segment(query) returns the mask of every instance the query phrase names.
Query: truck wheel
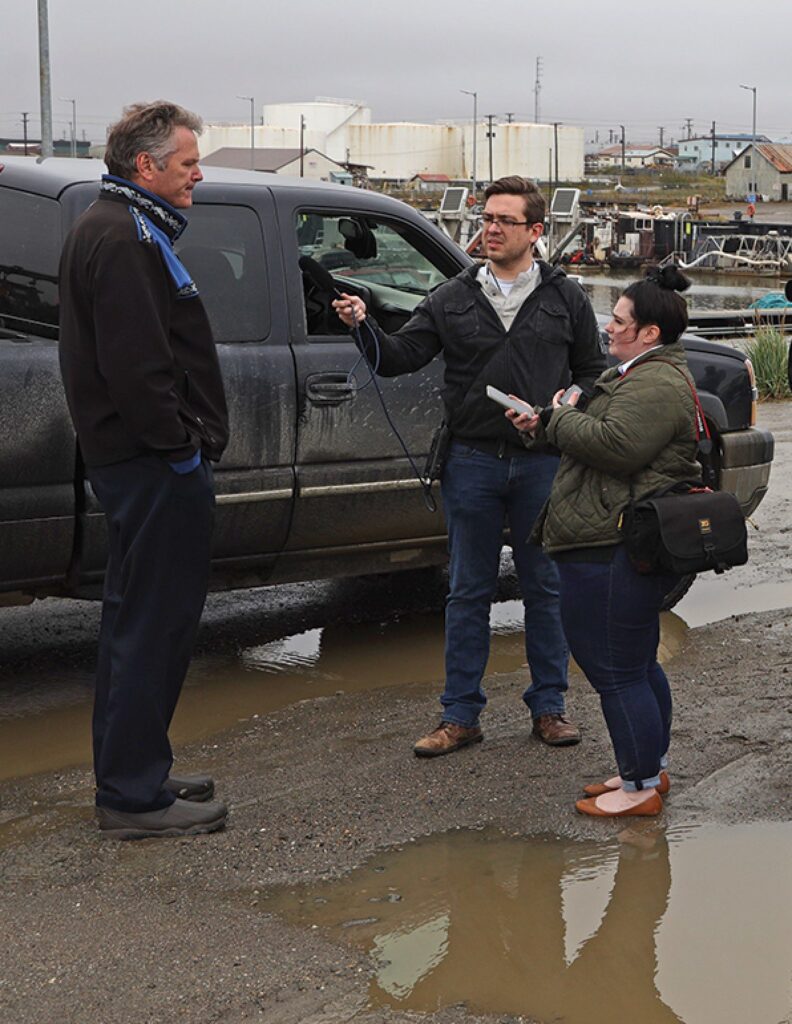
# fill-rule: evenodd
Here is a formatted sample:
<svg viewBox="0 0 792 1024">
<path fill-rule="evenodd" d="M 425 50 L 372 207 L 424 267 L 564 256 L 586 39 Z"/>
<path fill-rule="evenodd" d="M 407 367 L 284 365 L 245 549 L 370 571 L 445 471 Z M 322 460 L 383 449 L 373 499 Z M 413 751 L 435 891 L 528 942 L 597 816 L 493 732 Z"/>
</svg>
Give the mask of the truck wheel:
<svg viewBox="0 0 792 1024">
<path fill-rule="evenodd" d="M 696 574 L 690 574 L 682 577 L 679 581 L 666 595 L 663 600 L 661 607 L 662 612 L 672 609 L 688 592 L 696 578 Z"/>
</svg>

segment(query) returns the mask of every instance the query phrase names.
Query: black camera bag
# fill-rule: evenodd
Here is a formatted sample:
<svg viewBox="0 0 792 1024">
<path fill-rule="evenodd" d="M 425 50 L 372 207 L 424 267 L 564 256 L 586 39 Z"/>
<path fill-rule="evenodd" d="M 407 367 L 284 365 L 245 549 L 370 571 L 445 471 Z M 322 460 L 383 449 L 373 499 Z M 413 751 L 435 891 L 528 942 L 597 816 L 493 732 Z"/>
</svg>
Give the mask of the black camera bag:
<svg viewBox="0 0 792 1024">
<path fill-rule="evenodd" d="M 720 573 L 732 567 L 745 564 L 748 558 L 745 520 L 739 502 L 733 494 L 689 484 L 677 484 L 661 492 L 629 505 L 622 516 L 621 528 L 627 553 L 635 570 L 642 574 L 671 574 L 684 575 L 711 570 Z"/>
</svg>

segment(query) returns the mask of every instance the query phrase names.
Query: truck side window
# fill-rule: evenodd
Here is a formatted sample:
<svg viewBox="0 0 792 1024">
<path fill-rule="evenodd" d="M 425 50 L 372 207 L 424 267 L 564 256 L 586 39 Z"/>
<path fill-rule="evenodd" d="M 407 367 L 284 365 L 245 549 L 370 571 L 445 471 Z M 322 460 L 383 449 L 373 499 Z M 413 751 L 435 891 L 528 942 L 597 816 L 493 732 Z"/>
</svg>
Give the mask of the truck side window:
<svg viewBox="0 0 792 1024">
<path fill-rule="evenodd" d="M 248 207 L 210 204 L 195 204 L 188 213 L 189 225 L 174 248 L 194 280 L 207 312 L 216 342 L 256 342 L 266 338 L 270 329 L 270 307 L 266 279 L 265 253 L 261 229 L 255 212 Z"/>
<path fill-rule="evenodd" d="M 385 330 L 395 330 L 407 320 L 415 307 L 432 289 L 458 271 L 447 256 L 438 250 L 411 225 L 378 219 L 358 213 L 299 212 L 295 221 L 299 255 L 315 261 L 337 281 L 340 290 L 361 294 Z M 346 330 L 328 304 L 334 298 L 304 271 L 303 276 L 307 331 L 310 336 L 347 334 Z"/>
<path fill-rule="evenodd" d="M 11 189 L 1 189 L 0 195 L 0 324 L 12 330 L 31 331 L 50 338 L 57 337 L 58 309 L 57 276 L 61 239 L 61 219 L 59 203 L 54 200 Z"/>
</svg>

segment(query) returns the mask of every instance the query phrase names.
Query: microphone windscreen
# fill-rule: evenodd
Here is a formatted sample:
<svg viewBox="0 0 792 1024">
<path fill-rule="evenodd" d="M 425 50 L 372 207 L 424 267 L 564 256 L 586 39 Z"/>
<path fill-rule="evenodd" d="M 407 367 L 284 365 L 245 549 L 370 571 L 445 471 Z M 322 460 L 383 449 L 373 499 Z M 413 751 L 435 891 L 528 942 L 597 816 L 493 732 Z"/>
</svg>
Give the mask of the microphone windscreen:
<svg viewBox="0 0 792 1024">
<path fill-rule="evenodd" d="M 323 291 L 338 295 L 340 294 L 338 286 L 330 273 L 319 263 L 311 257 L 303 255 L 299 258 L 298 262 L 301 270 L 311 281 L 316 287 Z"/>
</svg>

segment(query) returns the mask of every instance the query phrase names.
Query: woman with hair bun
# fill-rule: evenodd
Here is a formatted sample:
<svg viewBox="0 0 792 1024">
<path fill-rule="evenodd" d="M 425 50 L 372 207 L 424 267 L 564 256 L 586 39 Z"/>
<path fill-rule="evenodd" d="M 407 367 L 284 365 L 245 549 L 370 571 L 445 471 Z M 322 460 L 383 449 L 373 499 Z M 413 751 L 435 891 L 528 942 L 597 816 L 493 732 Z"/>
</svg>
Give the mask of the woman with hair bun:
<svg viewBox="0 0 792 1024">
<path fill-rule="evenodd" d="M 657 660 L 660 609 L 664 597 L 678 581 L 678 576 L 638 575 L 627 557 L 619 530 L 621 513 L 632 499 L 639 500 L 673 483 L 700 479 L 701 471 L 696 459 L 695 406 L 681 336 L 688 323 L 686 303 L 680 294 L 690 283 L 675 266 L 649 269 L 645 279 L 630 285 L 617 300 L 607 330 L 610 354 L 619 361 L 600 376 L 584 411 L 560 402 L 562 392 L 557 392 L 552 405 L 534 417 L 509 411 L 505 414 L 519 430 L 551 442 L 563 453 L 549 500 L 534 529 L 534 537 L 557 562 L 560 574 L 562 622 L 573 656 L 599 694 L 619 773 L 605 782 L 583 787 L 589 798 L 577 801 L 578 812 L 599 817 L 654 816 L 663 809 L 662 795 L 670 786 L 667 770 L 672 704 L 667 676 Z"/>
</svg>

